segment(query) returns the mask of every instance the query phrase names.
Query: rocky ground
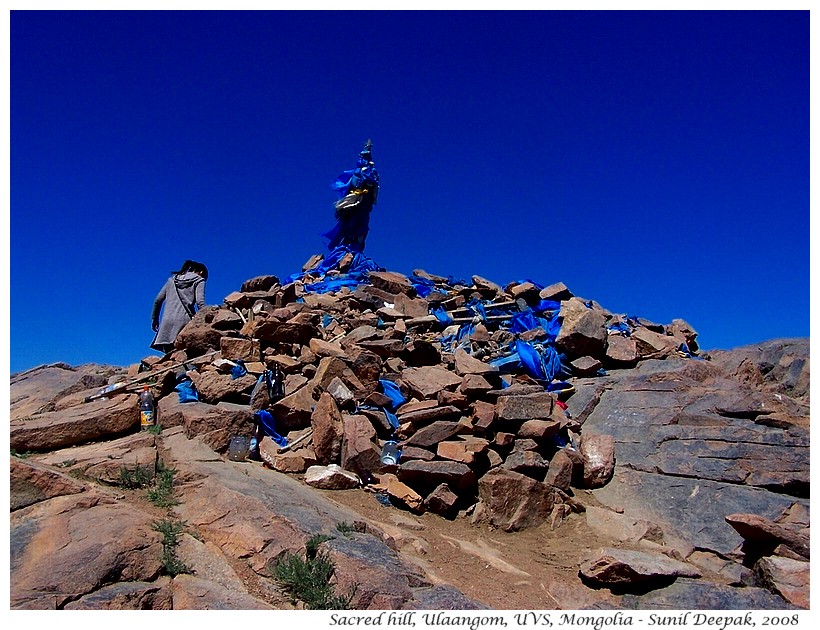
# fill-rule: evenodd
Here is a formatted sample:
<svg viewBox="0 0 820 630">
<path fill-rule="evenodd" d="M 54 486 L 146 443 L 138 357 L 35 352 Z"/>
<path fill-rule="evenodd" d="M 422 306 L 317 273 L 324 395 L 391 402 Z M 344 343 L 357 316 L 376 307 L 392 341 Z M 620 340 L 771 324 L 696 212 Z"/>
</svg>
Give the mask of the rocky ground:
<svg viewBox="0 0 820 630">
<path fill-rule="evenodd" d="M 425 297 L 397 274 L 374 272 L 363 286 L 320 295 L 304 290 L 318 275 L 280 284 L 268 277 L 249 281 L 219 307 L 207 308 L 181 333 L 177 353 L 124 368 L 54 364 L 11 376 L 11 609 L 275 609 L 304 607 L 271 576 L 277 562 L 316 543 L 336 567 L 331 587 L 357 609 L 768 609 L 809 608 L 809 340 L 778 340 L 729 351 L 698 352 L 693 329 L 680 319 L 666 327 L 614 315 L 592 302 L 578 300 L 563 287 L 497 286 L 475 277 L 470 287 L 456 287 L 432 276 L 441 298 Z M 469 295 L 537 317 L 529 327 L 515 332 L 468 315 L 470 342 L 451 347 L 432 312 L 440 305 L 457 318 Z M 232 435 L 248 435 L 255 410 L 269 409 L 294 448 L 282 449 L 266 437 L 259 461 L 231 461 L 226 455 Z M 549 358 L 537 342 L 548 337 L 569 369 L 551 379 L 557 390 L 518 365 L 505 369 L 510 339 L 526 339 Z M 146 379 L 159 400 L 159 428 L 141 430 L 135 393 Z M 257 385 L 258 376 L 275 364 L 286 372 L 286 398 L 270 401 Z M 405 450 L 399 466 L 381 466 L 377 458 L 386 438 L 396 436 Z M 198 402 L 181 403 L 176 391 L 180 362 L 199 393 Z M 93 395 L 125 376 L 134 384 L 101 398 Z M 404 401 L 394 407 L 379 381 L 394 382 Z M 562 329 L 550 338 L 545 329 L 558 322 Z M 557 297 L 553 311 L 537 309 Z"/>
</svg>

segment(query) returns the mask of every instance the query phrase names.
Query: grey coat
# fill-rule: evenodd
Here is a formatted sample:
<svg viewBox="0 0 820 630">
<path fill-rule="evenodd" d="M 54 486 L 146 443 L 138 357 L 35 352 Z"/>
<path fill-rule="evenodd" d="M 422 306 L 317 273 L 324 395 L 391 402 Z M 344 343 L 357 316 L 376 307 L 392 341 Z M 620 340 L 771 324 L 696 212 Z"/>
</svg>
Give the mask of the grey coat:
<svg viewBox="0 0 820 630">
<path fill-rule="evenodd" d="M 170 277 L 158 294 L 154 302 L 152 312 L 152 322 L 158 320 L 161 308 L 164 304 L 159 328 L 150 347 L 160 350 L 166 345 L 173 344 L 178 334 L 185 325 L 191 320 L 194 313 L 194 304 L 199 310 L 205 307 L 205 279 L 193 272 L 187 272 Z"/>
</svg>

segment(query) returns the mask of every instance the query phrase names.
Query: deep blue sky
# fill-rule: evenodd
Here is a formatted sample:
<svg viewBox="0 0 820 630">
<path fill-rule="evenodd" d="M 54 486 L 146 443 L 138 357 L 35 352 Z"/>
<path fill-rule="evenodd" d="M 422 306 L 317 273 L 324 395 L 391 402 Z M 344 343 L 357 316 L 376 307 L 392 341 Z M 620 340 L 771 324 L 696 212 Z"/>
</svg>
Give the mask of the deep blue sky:
<svg viewBox="0 0 820 630">
<path fill-rule="evenodd" d="M 215 305 L 251 276 L 294 274 L 312 254 L 327 252 L 318 234 L 333 225 L 331 181 L 353 161 L 369 137 L 382 184 L 365 253 L 389 270 L 410 274 L 414 269 L 469 279 L 475 273 L 501 284 L 528 278 L 545 286 L 561 280 L 575 293 L 610 310 L 666 323 L 680 316 L 698 330 L 701 348 L 727 348 L 778 337 L 809 336 L 809 58 L 809 12 L 799 12 L 136 12 L 11 12 L 10 81 L 10 371 L 49 362 L 131 364 L 151 353 L 150 305 L 169 273 L 187 258 L 203 260 L 211 271 L 206 300 Z"/>
</svg>

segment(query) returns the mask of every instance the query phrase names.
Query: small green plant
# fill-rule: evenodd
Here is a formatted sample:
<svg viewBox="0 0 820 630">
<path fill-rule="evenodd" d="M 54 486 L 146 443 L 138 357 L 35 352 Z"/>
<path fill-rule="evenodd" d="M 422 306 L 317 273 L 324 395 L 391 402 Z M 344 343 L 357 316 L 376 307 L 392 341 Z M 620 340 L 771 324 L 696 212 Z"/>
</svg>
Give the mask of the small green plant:
<svg viewBox="0 0 820 630">
<path fill-rule="evenodd" d="M 133 470 L 123 466 L 120 469 L 120 476 L 119 485 L 131 489 L 141 488 L 150 484 L 153 480 L 151 474 L 144 468 L 137 464 Z"/>
<path fill-rule="evenodd" d="M 162 431 L 162 427 L 159 423 L 155 423 L 157 424 L 151 425 L 145 429 L 147 433 L 149 433 L 155 435 L 160 435 Z"/>
<path fill-rule="evenodd" d="M 10 449 L 10 455 L 21 459 L 25 459 L 35 454 L 33 451 L 18 452 L 14 449 Z"/>
<path fill-rule="evenodd" d="M 355 586 L 347 596 L 335 595 L 330 581 L 336 570 L 327 553 L 319 546 L 332 537 L 317 534 L 308 539 L 304 558 L 299 554 L 288 552 L 273 566 L 272 575 L 291 596 L 293 601 L 301 600 L 309 610 L 348 610 L 355 592 Z"/>
<path fill-rule="evenodd" d="M 163 508 L 171 507 L 179 503 L 173 496 L 173 482 L 175 473 L 174 469 L 165 468 L 160 461 L 157 466 L 155 481 L 155 487 L 148 490 L 148 498 L 155 506 Z"/>
<path fill-rule="evenodd" d="M 336 524 L 336 529 L 341 533 L 347 537 L 350 534 L 356 532 L 355 526 L 349 523 L 345 522 L 340 522 Z"/>
<path fill-rule="evenodd" d="M 66 468 L 68 468 L 72 466 L 77 463 L 77 459 L 68 459 L 54 465 L 57 467 Z"/>
<path fill-rule="evenodd" d="M 192 572 L 181 560 L 176 557 L 176 548 L 179 543 L 179 535 L 184 529 L 185 523 L 168 519 L 153 522 L 153 529 L 163 535 L 163 554 L 162 559 L 165 570 L 167 574 L 173 577 L 180 574 Z"/>
</svg>

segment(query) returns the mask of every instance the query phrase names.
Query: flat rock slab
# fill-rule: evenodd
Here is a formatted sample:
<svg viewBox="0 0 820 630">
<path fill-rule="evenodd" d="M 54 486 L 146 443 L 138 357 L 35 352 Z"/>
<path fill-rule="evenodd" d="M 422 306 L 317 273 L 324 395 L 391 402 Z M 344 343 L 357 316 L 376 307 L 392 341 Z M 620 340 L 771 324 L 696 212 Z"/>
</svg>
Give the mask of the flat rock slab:
<svg viewBox="0 0 820 630">
<path fill-rule="evenodd" d="M 11 421 L 10 447 L 18 452 L 37 451 L 48 451 L 98 440 L 121 436 L 127 432 L 138 429 L 140 421 L 137 395 L 130 394 L 106 400 L 101 399 L 60 411 L 48 412 Z"/>
<path fill-rule="evenodd" d="M 37 367 L 10 376 L 10 419 L 19 419 L 46 411 L 51 411 L 55 402 L 68 395 L 94 388 L 101 388 L 108 384 L 108 378 L 115 373 L 126 375 L 123 369 L 106 368 L 96 365 L 89 365 L 73 367 L 62 363 L 56 363 Z"/>
<path fill-rule="evenodd" d="M 579 571 L 582 576 L 594 583 L 610 586 L 628 585 L 665 578 L 689 577 L 696 578 L 701 576 L 701 572 L 692 566 L 659 553 L 610 548 L 606 548 L 599 551 L 594 558 L 582 564 Z"/>
<path fill-rule="evenodd" d="M 596 499 L 608 508 L 651 521 L 663 528 L 668 543 L 674 536 L 691 545 L 729 558 L 742 544 L 744 539 L 723 519 L 727 514 L 750 510 L 773 521 L 795 502 L 794 498 L 743 486 L 636 471 L 624 466 L 617 466 L 612 480 L 605 486 L 591 491 Z"/>
<path fill-rule="evenodd" d="M 156 435 L 142 431 L 125 437 L 105 442 L 97 442 L 82 446 L 56 450 L 46 454 L 33 456 L 29 459 L 42 464 L 59 468 L 69 474 L 79 473 L 86 477 L 106 483 L 117 484 L 121 479 L 123 469 L 133 472 L 139 468 L 152 478 L 155 474 L 157 458 Z"/>
<path fill-rule="evenodd" d="M 154 517 L 132 506 L 119 503 L 107 495 L 89 492 L 50 499 L 11 513 L 11 609 L 57 609 L 108 584 L 123 581 L 152 581 L 159 577 L 162 569 L 163 548 L 161 535 L 153 529 Z"/>
<path fill-rule="evenodd" d="M 679 578 L 672 584 L 661 590 L 655 590 L 643 595 L 625 594 L 621 601 L 622 608 L 633 610 L 665 610 L 669 611 L 696 610 L 723 611 L 772 610 L 795 609 L 783 599 L 764 588 L 754 587 L 736 588 L 688 578 Z"/>
<path fill-rule="evenodd" d="M 80 493 L 86 491 L 86 485 L 64 474 L 42 465 L 15 457 L 10 457 L 10 511 L 14 511 L 54 497 Z"/>
<path fill-rule="evenodd" d="M 332 551 L 341 593 L 355 581 L 359 584 L 353 604 L 361 608 L 425 608 L 425 602 L 415 598 L 416 590 L 427 598 L 435 587 L 414 567 L 404 562 L 378 537 L 360 533 L 342 535 L 336 527 L 341 523 L 352 524 L 362 517 L 332 501 L 333 491 L 313 490 L 298 480 L 251 462 L 233 462 L 221 459 L 208 459 L 208 447 L 197 440 L 189 440 L 177 430 L 165 437 L 167 465 L 178 470 L 180 478 L 189 480 L 177 488 L 181 503 L 174 508 L 175 518 L 185 521 L 202 533 L 205 540 L 215 545 L 230 558 L 244 561 L 261 576 L 267 577 L 272 563 L 284 552 L 298 552 L 310 536 L 323 533 L 334 539 L 326 543 Z M 459 608 L 477 606 L 464 596 L 458 597 L 446 591 Z"/>
</svg>

